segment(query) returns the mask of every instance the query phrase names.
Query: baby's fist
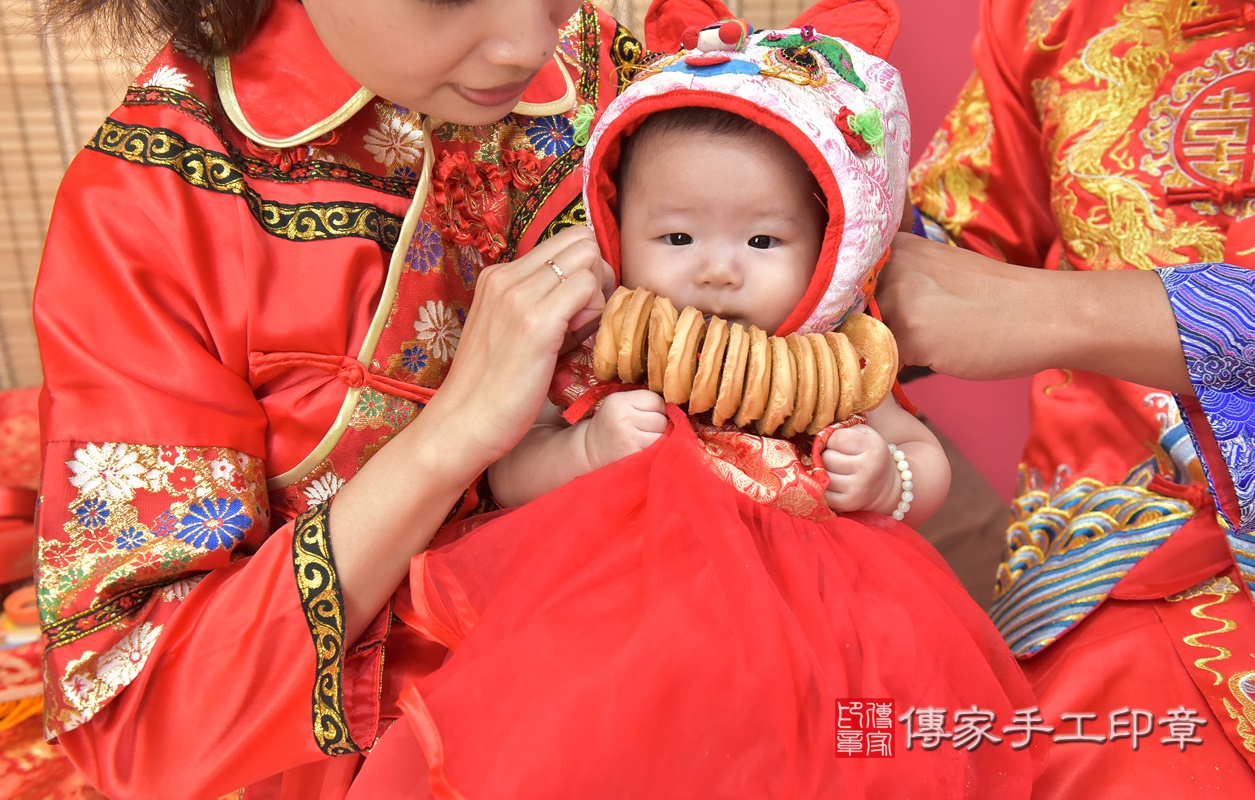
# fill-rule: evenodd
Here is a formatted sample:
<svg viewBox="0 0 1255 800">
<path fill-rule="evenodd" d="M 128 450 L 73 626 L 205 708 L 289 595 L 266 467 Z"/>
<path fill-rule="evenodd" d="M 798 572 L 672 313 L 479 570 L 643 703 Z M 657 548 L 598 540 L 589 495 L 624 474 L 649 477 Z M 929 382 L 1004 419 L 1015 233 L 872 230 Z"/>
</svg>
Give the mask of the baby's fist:
<svg viewBox="0 0 1255 800">
<path fill-rule="evenodd" d="M 663 399 L 656 393 L 646 390 L 634 390 L 612 394 L 603 400 L 601 406 L 589 423 L 585 435 L 586 454 L 591 469 L 596 469 L 645 449 L 658 440 L 666 429 L 668 420 Z"/>
<path fill-rule="evenodd" d="M 828 441 L 822 456 L 823 464 L 829 478 L 826 498 L 830 509 L 839 512 L 864 511 L 878 511 L 885 513 L 884 509 L 893 507 L 897 499 L 897 470 L 885 439 L 870 426 L 864 424 L 834 431 Z"/>
</svg>

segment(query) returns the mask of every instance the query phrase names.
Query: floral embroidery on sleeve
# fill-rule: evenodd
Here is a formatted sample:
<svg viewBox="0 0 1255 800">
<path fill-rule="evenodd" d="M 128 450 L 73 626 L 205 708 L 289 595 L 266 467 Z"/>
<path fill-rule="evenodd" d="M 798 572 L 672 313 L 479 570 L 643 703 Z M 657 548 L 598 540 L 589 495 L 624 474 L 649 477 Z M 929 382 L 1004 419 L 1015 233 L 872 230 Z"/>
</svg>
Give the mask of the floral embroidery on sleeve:
<svg viewBox="0 0 1255 800">
<path fill-rule="evenodd" d="M 169 615 L 205 572 L 230 563 L 234 558 L 255 548 L 271 530 L 262 460 L 227 448 L 160 446 L 105 442 L 52 442 L 48 448 L 42 498 L 37 583 L 37 593 L 46 646 L 45 719 L 49 734 L 70 730 L 90 718 L 140 673 Z"/>
</svg>

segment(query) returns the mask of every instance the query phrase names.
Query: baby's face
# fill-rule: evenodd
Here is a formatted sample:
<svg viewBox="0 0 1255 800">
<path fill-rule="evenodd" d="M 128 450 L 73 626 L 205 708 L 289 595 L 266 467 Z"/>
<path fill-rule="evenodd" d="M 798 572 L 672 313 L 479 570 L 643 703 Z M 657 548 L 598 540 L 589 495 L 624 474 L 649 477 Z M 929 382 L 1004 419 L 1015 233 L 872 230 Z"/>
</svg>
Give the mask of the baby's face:
<svg viewBox="0 0 1255 800">
<path fill-rule="evenodd" d="M 817 190 L 800 157 L 779 138 L 763 136 L 702 135 L 666 131 L 655 134 L 633 154 L 629 175 L 622 175 L 620 209 L 622 283 L 629 288 L 644 287 L 670 299 L 678 309 L 691 304 L 708 314 L 775 333 L 799 302 L 809 284 L 819 255 L 826 218 L 814 194 Z"/>
</svg>

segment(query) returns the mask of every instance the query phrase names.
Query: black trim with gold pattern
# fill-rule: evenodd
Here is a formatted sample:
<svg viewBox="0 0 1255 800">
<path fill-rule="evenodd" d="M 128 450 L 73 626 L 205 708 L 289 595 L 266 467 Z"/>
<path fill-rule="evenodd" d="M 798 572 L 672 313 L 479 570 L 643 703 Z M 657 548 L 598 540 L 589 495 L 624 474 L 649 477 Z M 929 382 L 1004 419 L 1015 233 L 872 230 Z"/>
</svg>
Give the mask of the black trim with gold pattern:
<svg viewBox="0 0 1255 800">
<path fill-rule="evenodd" d="M 344 708 L 342 683 L 346 625 L 343 598 L 333 559 L 329 535 L 329 503 L 323 503 L 298 516 L 294 524 L 293 543 L 293 565 L 302 608 L 313 640 L 316 660 L 312 705 L 313 735 L 320 749 L 329 755 L 341 755 L 362 751 L 352 738 Z"/>
<path fill-rule="evenodd" d="M 540 239 L 542 241 L 549 238 L 565 228 L 575 225 L 586 225 L 588 221 L 587 213 L 582 196 L 576 198 L 570 203 L 547 225 Z"/>
<path fill-rule="evenodd" d="M 299 183 L 314 180 L 329 180 L 377 190 L 399 197 L 411 198 L 416 190 L 418 181 L 376 175 L 340 164 L 314 159 L 298 160 L 286 170 L 263 158 L 248 155 L 231 143 L 210 108 L 194 95 L 163 88 L 131 86 L 122 103 L 127 106 L 168 106 L 194 117 L 212 131 L 235 163 L 251 177 L 281 183 Z M 288 148 L 286 152 L 301 151 L 304 146 Z"/>
<path fill-rule="evenodd" d="M 44 643 L 47 650 L 71 643 L 111 625 L 117 620 L 129 616 L 146 605 L 156 590 L 170 583 L 166 580 L 160 583 L 140 586 L 112 597 L 83 611 L 64 618 L 45 622 L 43 630 Z"/>
<path fill-rule="evenodd" d="M 620 25 L 616 29 L 610 50 L 611 59 L 615 65 L 616 76 L 618 81 L 617 92 L 621 93 L 624 88 L 635 78 L 635 74 L 649 58 L 651 54 L 645 50 L 643 44 L 627 29 Z"/>
<path fill-rule="evenodd" d="M 106 120 L 85 148 L 145 166 L 156 166 L 172 170 L 191 186 L 226 194 L 235 194 L 244 200 L 253 216 L 267 233 L 291 241 L 313 241 L 344 237 L 364 238 L 374 241 L 386 252 L 391 253 L 397 243 L 403 218 L 367 204 L 333 203 L 284 204 L 266 200 L 248 185 L 239 166 L 226 154 L 189 144 L 183 137 L 170 130 L 121 123 L 111 118 Z"/>
<path fill-rule="evenodd" d="M 542 176 L 538 184 L 515 210 L 507 238 L 508 246 L 499 259 L 503 262 L 514 260 L 519 241 L 553 191 L 579 167 L 584 155 L 584 146 L 574 144 L 552 163 Z M 580 14 L 580 63 L 582 67 L 578 85 L 579 103 L 599 106 L 601 25 L 594 6 L 586 2 Z M 625 28 L 617 26 L 609 54 L 614 65 L 618 92 L 624 87 L 644 51 L 639 41 Z M 568 205 L 558 219 L 566 218 L 572 207 Z M 546 237 L 557 221 L 546 228 Z"/>
</svg>

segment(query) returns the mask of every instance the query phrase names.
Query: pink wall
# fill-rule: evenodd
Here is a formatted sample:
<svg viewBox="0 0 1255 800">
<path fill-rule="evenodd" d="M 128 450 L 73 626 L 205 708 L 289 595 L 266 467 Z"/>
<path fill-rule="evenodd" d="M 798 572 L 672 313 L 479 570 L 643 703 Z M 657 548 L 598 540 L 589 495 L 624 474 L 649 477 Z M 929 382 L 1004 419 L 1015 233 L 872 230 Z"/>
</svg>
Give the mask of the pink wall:
<svg viewBox="0 0 1255 800">
<path fill-rule="evenodd" d="M 902 14 L 902 28 L 890 58 L 901 71 L 909 100 L 914 131 L 912 154 L 915 159 L 922 153 L 971 70 L 970 44 L 977 29 L 978 0 L 897 0 Z M 1005 499 L 1014 495 L 1016 467 L 1027 432 L 1027 379 L 984 383 L 961 381 L 943 376 L 933 376 L 907 384 L 907 395 L 943 433 L 953 440 Z"/>
<path fill-rule="evenodd" d="M 900 32 L 890 57 L 901 72 L 908 97 L 915 134 L 912 155 L 915 159 L 922 153 L 971 71 L 970 44 L 977 30 L 978 0 L 898 0 L 902 21 Z"/>
</svg>

